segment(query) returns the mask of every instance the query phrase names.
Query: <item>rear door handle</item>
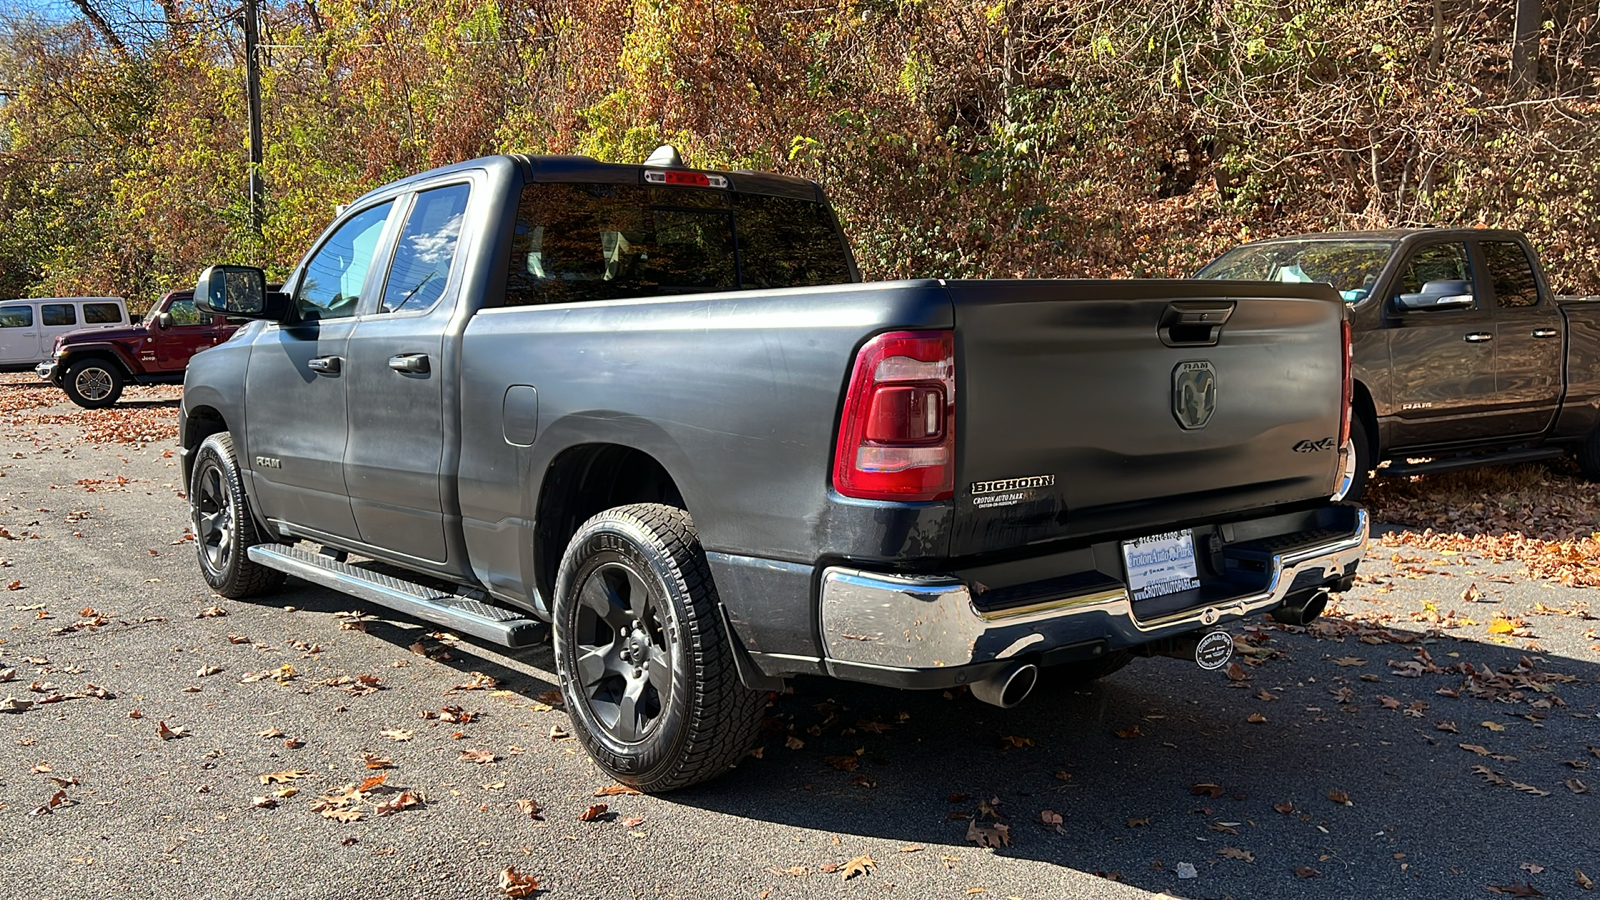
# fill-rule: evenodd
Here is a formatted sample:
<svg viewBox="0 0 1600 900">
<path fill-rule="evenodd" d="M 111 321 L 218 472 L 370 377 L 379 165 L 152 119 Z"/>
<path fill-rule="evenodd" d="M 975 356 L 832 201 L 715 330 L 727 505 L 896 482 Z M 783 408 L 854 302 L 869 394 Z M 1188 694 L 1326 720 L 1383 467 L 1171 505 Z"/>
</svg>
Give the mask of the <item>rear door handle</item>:
<svg viewBox="0 0 1600 900">
<path fill-rule="evenodd" d="M 1467 333 L 1464 337 L 1464 341 L 1476 343 L 1485 342 L 1493 340 L 1493 334 L 1486 332 L 1475 332 L 1473 333 Z"/>
<path fill-rule="evenodd" d="M 341 358 L 337 356 L 323 356 L 310 359 L 307 364 L 310 370 L 324 374 L 338 374 L 341 369 Z"/>
<path fill-rule="evenodd" d="M 388 360 L 389 367 L 395 371 L 407 373 L 428 373 L 430 369 L 428 355 L 419 353 L 395 355 Z"/>
<path fill-rule="evenodd" d="M 1539 338 L 1547 338 L 1559 336 L 1559 330 L 1550 328 L 1539 328 L 1532 331 L 1532 336 Z"/>
</svg>

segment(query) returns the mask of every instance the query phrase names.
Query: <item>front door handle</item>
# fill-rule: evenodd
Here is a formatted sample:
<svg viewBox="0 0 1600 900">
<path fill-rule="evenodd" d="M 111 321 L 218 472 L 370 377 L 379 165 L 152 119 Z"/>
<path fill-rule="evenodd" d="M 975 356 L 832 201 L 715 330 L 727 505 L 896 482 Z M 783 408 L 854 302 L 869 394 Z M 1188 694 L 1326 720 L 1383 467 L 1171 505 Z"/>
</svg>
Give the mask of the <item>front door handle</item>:
<svg viewBox="0 0 1600 900">
<path fill-rule="evenodd" d="M 1551 328 L 1539 328 L 1532 331 L 1532 336 L 1539 338 L 1547 338 L 1559 336 L 1559 330 Z"/>
<path fill-rule="evenodd" d="M 399 372 L 424 374 L 430 372 L 429 359 L 426 354 L 418 353 L 395 355 L 389 359 L 388 364 L 391 369 Z"/>
<path fill-rule="evenodd" d="M 310 370 L 324 374 L 338 374 L 341 370 L 341 358 L 337 356 L 323 356 L 310 359 L 307 364 Z"/>
<path fill-rule="evenodd" d="M 1486 332 L 1475 332 L 1464 335 L 1464 340 L 1468 342 L 1479 343 L 1489 341 L 1493 339 L 1493 334 Z"/>
</svg>

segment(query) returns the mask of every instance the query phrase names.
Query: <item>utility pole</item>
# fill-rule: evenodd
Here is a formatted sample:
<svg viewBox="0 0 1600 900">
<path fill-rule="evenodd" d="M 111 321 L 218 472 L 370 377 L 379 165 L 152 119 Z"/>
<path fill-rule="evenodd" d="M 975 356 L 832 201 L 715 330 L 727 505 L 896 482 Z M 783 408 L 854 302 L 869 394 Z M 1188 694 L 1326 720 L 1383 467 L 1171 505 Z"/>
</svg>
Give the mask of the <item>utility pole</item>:
<svg viewBox="0 0 1600 900">
<path fill-rule="evenodd" d="M 259 57 L 259 44 L 257 0 L 244 0 L 243 7 L 246 65 L 250 163 L 249 170 L 249 202 L 252 227 L 260 236 L 263 226 L 263 207 L 265 196 L 261 173 L 263 162 Z"/>
</svg>

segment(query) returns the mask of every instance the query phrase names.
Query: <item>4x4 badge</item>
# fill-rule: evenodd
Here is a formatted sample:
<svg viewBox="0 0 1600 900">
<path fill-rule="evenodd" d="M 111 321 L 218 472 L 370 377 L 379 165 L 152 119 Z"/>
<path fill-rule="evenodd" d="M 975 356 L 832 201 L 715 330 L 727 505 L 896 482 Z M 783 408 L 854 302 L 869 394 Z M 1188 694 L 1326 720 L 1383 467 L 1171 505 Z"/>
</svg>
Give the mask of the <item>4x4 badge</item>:
<svg viewBox="0 0 1600 900">
<path fill-rule="evenodd" d="M 1178 424 L 1186 430 L 1196 430 L 1204 427 L 1214 411 L 1216 403 L 1217 380 L 1214 368 L 1210 361 L 1183 361 L 1173 369 L 1172 390 L 1173 411 Z"/>
</svg>

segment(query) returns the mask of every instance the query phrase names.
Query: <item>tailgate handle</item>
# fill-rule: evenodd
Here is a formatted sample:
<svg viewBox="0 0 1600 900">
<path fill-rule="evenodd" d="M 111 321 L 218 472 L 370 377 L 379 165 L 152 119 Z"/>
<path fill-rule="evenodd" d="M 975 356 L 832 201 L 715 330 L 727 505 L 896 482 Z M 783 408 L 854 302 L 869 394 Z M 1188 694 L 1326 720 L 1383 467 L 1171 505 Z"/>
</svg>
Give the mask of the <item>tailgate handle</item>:
<svg viewBox="0 0 1600 900">
<path fill-rule="evenodd" d="M 1223 326 L 1235 310 L 1235 301 L 1172 301 L 1161 315 L 1158 333 L 1164 345 L 1174 347 L 1213 346 L 1218 343 Z"/>
</svg>

